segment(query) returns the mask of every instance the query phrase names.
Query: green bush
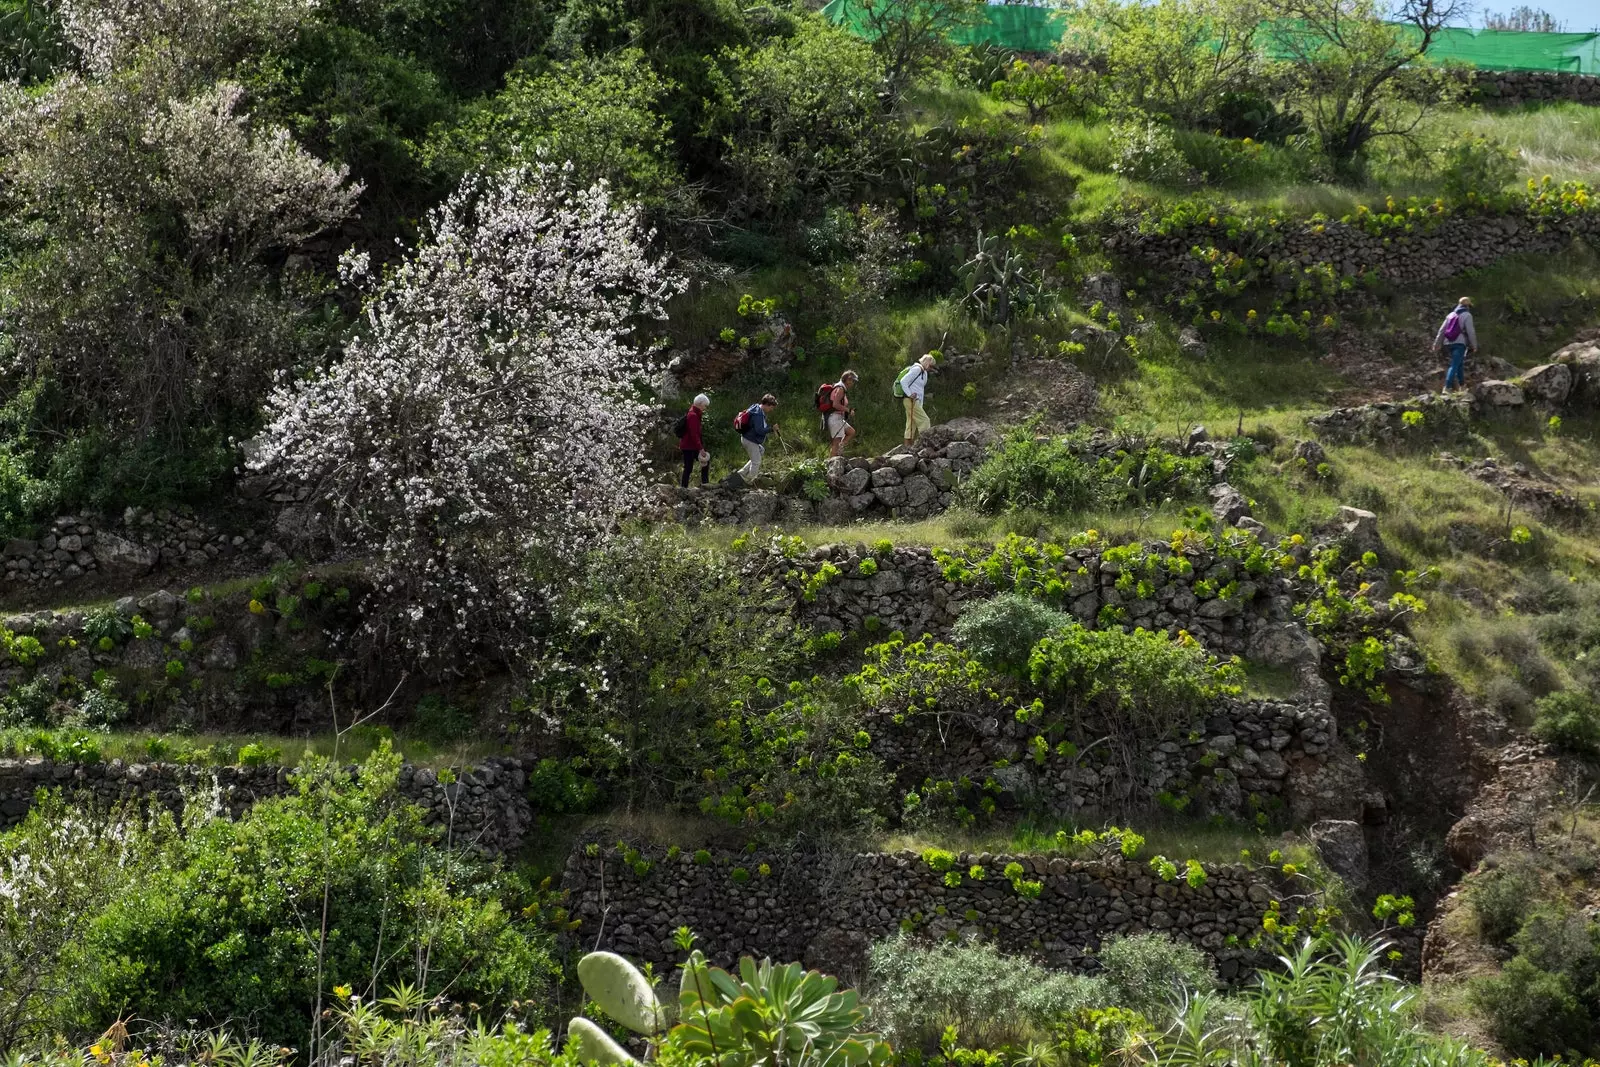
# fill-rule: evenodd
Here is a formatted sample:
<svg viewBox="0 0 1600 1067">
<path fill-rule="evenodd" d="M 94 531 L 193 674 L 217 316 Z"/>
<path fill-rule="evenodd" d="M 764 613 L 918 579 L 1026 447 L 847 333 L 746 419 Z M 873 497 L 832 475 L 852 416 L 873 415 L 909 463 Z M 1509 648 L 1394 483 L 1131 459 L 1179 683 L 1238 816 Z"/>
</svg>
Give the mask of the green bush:
<svg viewBox="0 0 1600 1067">
<path fill-rule="evenodd" d="M 1032 598 L 1015 593 L 1003 593 L 986 600 L 969 604 L 957 620 L 952 630 L 953 640 L 991 668 L 1018 675 L 1026 672 L 1030 654 L 1036 643 L 1049 632 L 1073 623 L 1069 615 L 1046 606 Z"/>
<path fill-rule="evenodd" d="M 1038 441 L 1029 433 L 1019 432 L 1009 435 L 996 451 L 974 470 L 959 491 L 960 500 L 980 513 L 991 515 L 1032 509 L 1057 514 L 1084 510 L 1094 501 L 1093 471 L 1062 438 L 1054 438 Z"/>
<path fill-rule="evenodd" d="M 1588 756 L 1600 755 L 1600 703 L 1587 693 L 1574 690 L 1563 690 L 1544 696 L 1535 702 L 1532 732 L 1535 737 L 1571 752 Z"/>
<path fill-rule="evenodd" d="M 945 1027 L 955 1025 L 963 1041 L 978 1047 L 1021 1046 L 1030 1038 L 1049 1031 L 1051 1025 L 1084 1009 L 1105 1006 L 1113 1000 L 1106 984 L 1096 979 L 1049 971 L 1022 957 L 1004 955 L 991 945 L 973 941 L 922 946 L 903 937 L 874 944 L 869 953 L 868 1000 L 873 1009 L 873 1020 L 896 1045 L 909 1049 L 935 1050 Z"/>
<path fill-rule="evenodd" d="M 1469 1002 L 1486 1020 L 1497 1040 L 1514 1056 L 1558 1055 L 1575 1048 L 1592 1047 L 1593 1028 L 1568 975 L 1541 970 L 1525 956 L 1516 956 L 1496 975 L 1476 979 L 1469 988 Z"/>
<path fill-rule="evenodd" d="M 1159 1018 L 1164 1011 L 1192 994 L 1209 992 L 1217 987 L 1216 976 L 1208 957 L 1192 944 L 1176 941 L 1162 934 L 1148 933 L 1130 936 L 1114 936 L 1105 942 L 1097 955 L 1102 977 L 1111 991 L 1116 1003 L 1140 1012 L 1150 1019 Z"/>
<path fill-rule="evenodd" d="M 1492 869 L 1484 871 L 1470 880 L 1466 889 L 1468 901 L 1477 919 L 1481 935 L 1492 944 L 1505 945 L 1521 930 L 1523 923 L 1541 896 L 1539 877 L 1535 869 L 1525 860 L 1514 858 Z"/>
<path fill-rule="evenodd" d="M 297 794 L 260 801 L 237 822 L 193 808 L 182 833 L 164 836 L 155 860 L 140 867 L 100 913 L 82 944 L 78 969 L 60 999 L 68 1029 L 98 1031 L 130 1011 L 151 1019 L 193 1019 L 204 1025 L 249 1018 L 264 1041 L 304 1048 L 319 976 L 324 992 L 341 983 L 384 989 L 405 981 L 425 1000 L 447 992 L 451 999 L 509 1010 L 512 1001 L 544 993 L 556 972 L 549 935 L 519 918 L 530 901 L 526 886 L 464 855 L 442 851 L 419 810 L 398 795 L 399 759 L 385 742 L 363 765 L 358 778 L 327 762 L 302 765 Z M 327 914 L 327 940 L 318 935 Z"/>
<path fill-rule="evenodd" d="M 882 121 L 879 66 L 870 45 L 817 15 L 798 16 L 793 36 L 775 38 L 757 47 L 728 50 L 722 56 L 722 69 L 712 72 L 713 106 L 707 121 L 708 131 L 722 143 L 730 199 L 726 207 L 733 215 L 792 220 L 820 215 L 827 204 L 846 201 L 869 174 L 877 172 L 889 158 L 891 126 Z"/>
<path fill-rule="evenodd" d="M 600 57 L 580 56 L 564 61 L 526 61 L 508 75 L 503 91 L 468 109 L 453 125 L 437 129 L 426 152 L 429 163 L 454 179 L 472 170 L 521 162 L 571 163 L 578 182 L 585 185 L 604 178 L 622 194 L 656 208 L 664 207 L 684 185 L 673 164 L 668 124 L 656 109 L 668 89 L 639 49 L 627 49 Z"/>
<path fill-rule="evenodd" d="M 1218 661 L 1192 638 L 1173 639 L 1164 631 L 1089 630 L 1075 623 L 1043 638 L 1035 647 L 1029 663 L 1031 681 L 1052 696 L 1072 715 L 1099 715 L 1109 726 L 1144 739 L 1165 736 L 1221 697 L 1238 693 L 1238 667 Z"/>
</svg>

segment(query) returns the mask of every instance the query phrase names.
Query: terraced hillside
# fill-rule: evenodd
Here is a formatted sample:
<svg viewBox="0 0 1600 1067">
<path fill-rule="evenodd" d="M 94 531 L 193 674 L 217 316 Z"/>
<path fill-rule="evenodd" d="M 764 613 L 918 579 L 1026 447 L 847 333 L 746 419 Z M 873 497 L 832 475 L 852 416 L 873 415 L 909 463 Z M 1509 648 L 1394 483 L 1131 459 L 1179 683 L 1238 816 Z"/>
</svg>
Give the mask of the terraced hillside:
<svg viewBox="0 0 1600 1067">
<path fill-rule="evenodd" d="M 1323 0 L 1080 3 L 1062 54 L 1044 57 L 953 45 L 966 6 L 871 6 L 866 40 L 800 6 L 206 2 L 0 4 L 0 343 L 9 386 L 0 416 L 0 1052 L 19 1063 L 708 1063 L 748 1065 L 1455 1064 L 1600 1054 L 1599 557 L 1600 121 L 1592 78 L 1458 71 L 1415 51 L 1440 10 L 1408 10 L 1424 34 L 1396 34 L 1371 6 Z M 1291 61 L 1262 38 L 1274 16 L 1359 28 Z M 1473 321 L 1463 387 L 1445 391 L 1439 326 L 1464 294 Z M 833 442 L 818 399 L 848 404 L 849 438 Z"/>
</svg>

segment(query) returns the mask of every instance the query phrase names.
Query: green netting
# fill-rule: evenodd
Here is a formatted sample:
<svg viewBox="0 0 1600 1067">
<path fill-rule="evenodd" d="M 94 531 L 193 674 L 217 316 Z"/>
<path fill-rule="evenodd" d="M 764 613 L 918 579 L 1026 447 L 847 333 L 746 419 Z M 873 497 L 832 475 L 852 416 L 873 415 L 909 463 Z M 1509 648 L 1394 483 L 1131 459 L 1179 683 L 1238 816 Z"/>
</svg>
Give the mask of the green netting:
<svg viewBox="0 0 1600 1067">
<path fill-rule="evenodd" d="M 979 18 L 970 25 L 957 28 L 948 35 L 956 43 L 966 45 L 992 45 L 1013 51 L 1042 53 L 1054 51 L 1063 33 L 1060 10 L 1017 4 L 991 4 L 984 7 Z M 822 10 L 823 15 L 835 23 L 843 25 L 859 36 L 871 38 L 872 34 L 865 25 L 860 6 L 847 0 L 831 0 Z"/>
<path fill-rule="evenodd" d="M 1466 63 L 1488 70 L 1521 70 L 1600 74 L 1600 33 L 1552 33 L 1459 29 L 1449 28 L 1438 34 L 1428 53 L 1436 60 Z M 1019 52 L 1052 52 L 1063 34 L 1062 13 L 1055 9 L 1018 4 L 988 4 L 977 21 L 950 34 L 957 43 L 970 45 L 987 44 Z M 823 9 L 823 15 L 863 37 L 870 36 L 858 5 L 850 0 L 831 0 Z"/>
</svg>

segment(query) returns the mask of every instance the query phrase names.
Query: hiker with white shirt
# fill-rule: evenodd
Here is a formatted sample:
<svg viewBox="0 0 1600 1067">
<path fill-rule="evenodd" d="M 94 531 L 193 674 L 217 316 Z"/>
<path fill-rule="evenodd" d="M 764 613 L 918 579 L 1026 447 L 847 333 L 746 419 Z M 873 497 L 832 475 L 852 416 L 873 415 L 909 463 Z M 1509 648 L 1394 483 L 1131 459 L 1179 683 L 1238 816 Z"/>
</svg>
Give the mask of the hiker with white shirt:
<svg viewBox="0 0 1600 1067">
<path fill-rule="evenodd" d="M 924 404 L 929 373 L 935 362 L 935 356 L 931 352 L 902 370 L 894 382 L 893 393 L 901 398 L 906 414 L 904 445 L 911 446 L 919 435 L 930 427 L 930 420 L 924 409 Z"/>
</svg>

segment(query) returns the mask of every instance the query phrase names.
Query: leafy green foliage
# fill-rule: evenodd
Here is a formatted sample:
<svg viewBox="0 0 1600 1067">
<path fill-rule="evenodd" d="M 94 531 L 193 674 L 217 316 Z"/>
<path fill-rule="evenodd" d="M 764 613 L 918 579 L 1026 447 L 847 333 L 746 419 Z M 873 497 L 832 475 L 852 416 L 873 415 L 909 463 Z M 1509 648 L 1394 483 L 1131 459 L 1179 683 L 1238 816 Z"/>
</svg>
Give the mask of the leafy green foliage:
<svg viewBox="0 0 1600 1067">
<path fill-rule="evenodd" d="M 754 1067 L 758 1064 L 782 1062 L 804 1067 L 838 1064 L 848 1067 L 888 1063 L 891 1049 L 879 1036 L 866 1030 L 866 1016 L 855 990 L 837 991 L 838 980 L 794 963 L 779 965 L 746 957 L 740 960 L 738 977 L 708 964 L 698 949 L 684 962 L 679 995 L 679 1022 L 666 1038 L 673 1048 L 697 1057 L 713 1057 L 721 1067 Z"/>
<path fill-rule="evenodd" d="M 98 1028 L 129 1009 L 154 1018 L 192 1018 L 210 1023 L 252 1017 L 272 1041 L 302 1044 L 316 992 L 340 981 L 367 984 L 374 976 L 384 985 L 405 981 L 428 997 L 447 989 L 461 999 L 504 1006 L 542 990 L 555 971 L 545 934 L 518 919 L 527 889 L 504 875 L 435 845 L 417 810 L 397 795 L 399 759 L 384 745 L 366 762 L 356 782 L 340 768 L 315 762 L 302 766 L 295 795 L 259 802 L 237 822 L 192 808 L 183 833 L 162 841 L 159 855 L 107 901 L 82 945 L 75 979 L 61 1002 L 64 1022 Z"/>
<path fill-rule="evenodd" d="M 1036 643 L 1048 633 L 1071 623 L 1071 617 L 1032 598 L 1016 593 L 1003 593 L 994 597 L 969 605 L 963 612 L 952 629 L 952 640 L 992 669 L 1018 675 L 1026 674 L 1029 656 Z"/>
<path fill-rule="evenodd" d="M 581 187 L 604 178 L 624 195 L 658 209 L 669 206 L 683 183 L 671 161 L 669 129 L 657 109 L 668 88 L 639 49 L 628 49 L 597 58 L 585 56 L 550 63 L 525 62 L 510 73 L 502 91 L 468 108 L 452 126 L 437 132 L 428 149 L 428 162 L 455 179 L 471 170 L 533 160 L 569 162 Z M 677 204 L 679 211 L 691 205 Z"/>
<path fill-rule="evenodd" d="M 1059 515 L 1094 508 L 1113 509 L 1163 496 L 1183 500 L 1200 495 L 1209 481 L 1209 469 L 1203 457 L 1179 457 L 1158 447 L 1130 444 L 1109 456 L 1095 457 L 1082 441 L 1069 437 L 1038 439 L 1027 425 L 1012 432 L 961 487 L 962 501 L 985 514 L 1030 510 Z"/>
<path fill-rule="evenodd" d="M 1060 1019 L 1112 1001 L 1113 995 L 1102 980 L 1050 971 L 1024 958 L 1003 954 L 990 944 L 974 940 L 921 945 L 904 936 L 872 945 L 868 959 L 868 998 L 875 1018 L 898 1048 L 934 1050 L 947 1026 L 955 1026 L 964 1039 L 981 1047 L 1019 1046 Z"/>
<path fill-rule="evenodd" d="M 1579 755 L 1592 756 L 1600 755 L 1600 704 L 1587 692 L 1575 690 L 1563 690 L 1543 696 L 1535 702 L 1532 732 L 1537 738 Z"/>
<path fill-rule="evenodd" d="M 1076 624 L 1048 635 L 1037 644 L 1030 659 L 1030 678 L 1071 714 L 1080 717 L 1091 715 L 1129 736 L 1163 737 L 1220 697 L 1238 692 L 1238 667 L 1209 655 L 1192 637 L 1173 639 L 1163 631 L 1090 630 Z"/>
<path fill-rule="evenodd" d="M 721 142 L 731 199 L 728 206 L 735 216 L 757 216 L 771 222 L 817 215 L 826 204 L 843 201 L 879 173 L 887 160 L 890 132 L 881 121 L 877 94 L 881 78 L 869 45 L 817 16 L 798 17 L 793 35 L 723 53 L 721 67 L 711 73 L 714 107 L 707 118 L 706 133 Z"/>
<path fill-rule="evenodd" d="M 1197 993 L 1207 993 L 1216 988 L 1217 980 L 1209 959 L 1191 943 L 1176 941 L 1158 932 L 1108 938 L 1097 954 L 1102 978 L 1110 989 L 1113 1002 L 1140 1012 L 1150 1018 L 1158 1018 L 1165 1008 Z"/>
</svg>

